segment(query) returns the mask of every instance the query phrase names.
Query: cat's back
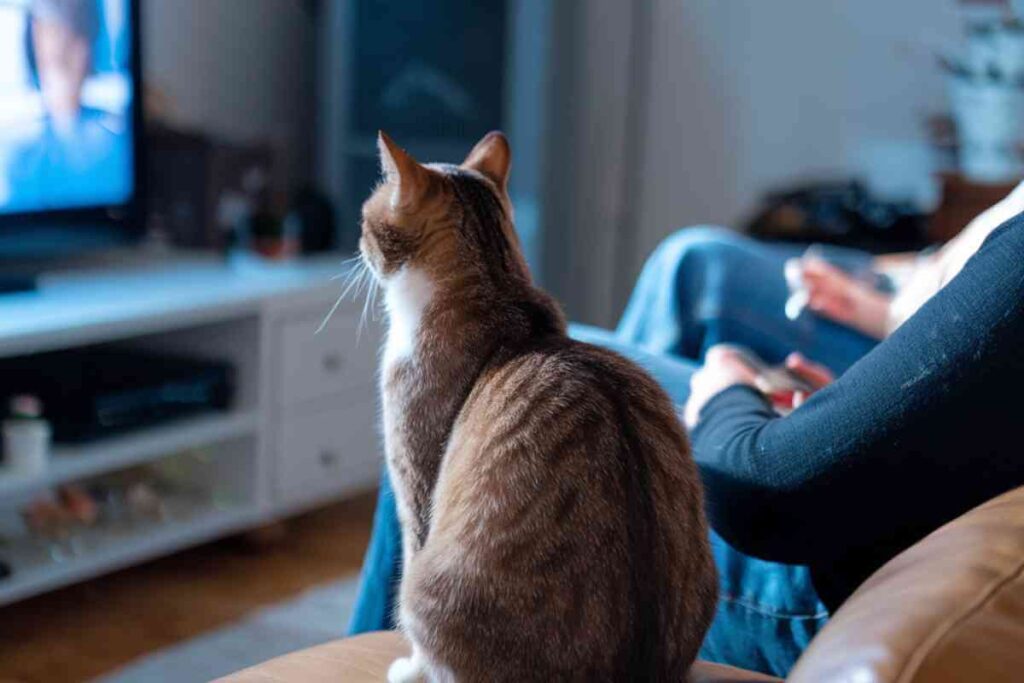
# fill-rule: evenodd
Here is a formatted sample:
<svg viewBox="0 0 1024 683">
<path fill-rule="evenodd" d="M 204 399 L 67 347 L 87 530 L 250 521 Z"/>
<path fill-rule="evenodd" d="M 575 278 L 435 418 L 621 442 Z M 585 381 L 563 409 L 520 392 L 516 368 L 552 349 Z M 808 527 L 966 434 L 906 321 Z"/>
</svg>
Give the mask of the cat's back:
<svg viewBox="0 0 1024 683">
<path fill-rule="evenodd" d="M 568 338 L 542 339 L 494 363 L 479 379 L 455 425 L 434 498 L 436 515 L 417 586 L 459 585 L 460 591 L 418 603 L 446 606 L 436 613 L 454 633 L 467 626 L 465 615 L 495 633 L 494 643 L 475 643 L 495 659 L 535 662 L 539 670 L 583 673 L 583 663 L 597 667 L 579 679 L 608 680 L 608 671 L 651 673 L 650 680 L 669 680 L 666 671 L 680 674 L 694 657 L 715 606 L 715 574 L 709 549 L 699 480 L 683 431 L 666 394 L 644 370 L 613 352 Z M 531 627 L 506 634 L 506 626 L 528 623 Z M 513 680 L 516 676 L 496 676 L 492 680 Z M 472 605 L 490 605 L 484 612 Z"/>
<path fill-rule="evenodd" d="M 617 550 L 635 554 L 636 526 L 661 536 L 669 555 L 684 554 L 691 543 L 704 543 L 707 535 L 699 475 L 690 452 L 688 440 L 668 396 L 642 368 L 612 351 L 557 335 L 541 339 L 495 362 L 478 380 L 454 425 L 435 493 L 435 532 L 448 532 L 470 543 L 479 532 L 474 552 L 488 553 L 493 539 L 556 529 L 569 534 L 600 529 L 608 543 L 609 559 Z M 528 563 L 519 568 L 530 572 L 538 569 Z"/>
<path fill-rule="evenodd" d="M 608 436 L 655 445 L 653 440 L 660 439 L 660 446 L 689 452 L 687 440 L 668 396 L 649 374 L 633 362 L 610 350 L 562 336 L 552 335 L 532 342 L 500 359 L 481 374 L 460 417 L 459 424 L 498 439 L 501 435 L 537 438 L 537 447 L 543 447 L 543 439 L 588 422 L 590 429 L 584 434 Z"/>
</svg>

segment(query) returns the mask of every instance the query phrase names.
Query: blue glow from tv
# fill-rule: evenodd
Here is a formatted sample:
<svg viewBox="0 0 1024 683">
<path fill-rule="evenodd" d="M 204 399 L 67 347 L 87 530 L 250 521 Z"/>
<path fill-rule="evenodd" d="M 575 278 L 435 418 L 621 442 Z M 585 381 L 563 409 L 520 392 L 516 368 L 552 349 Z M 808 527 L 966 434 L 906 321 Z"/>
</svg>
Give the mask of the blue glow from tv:
<svg viewBox="0 0 1024 683">
<path fill-rule="evenodd" d="M 133 197 L 134 187 L 131 56 L 130 0 L 0 0 L 0 215 L 124 205 Z"/>
</svg>

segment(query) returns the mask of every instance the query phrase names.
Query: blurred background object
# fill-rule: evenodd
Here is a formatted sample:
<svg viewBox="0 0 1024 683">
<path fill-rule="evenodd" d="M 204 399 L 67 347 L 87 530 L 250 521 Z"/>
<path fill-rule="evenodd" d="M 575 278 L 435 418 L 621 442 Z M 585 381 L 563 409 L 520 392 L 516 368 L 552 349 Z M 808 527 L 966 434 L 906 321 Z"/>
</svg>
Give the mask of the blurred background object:
<svg viewBox="0 0 1024 683">
<path fill-rule="evenodd" d="M 491 129 L 503 128 L 515 139 L 516 169 L 510 188 L 519 213 L 518 225 L 528 255 L 535 266 L 539 251 L 538 212 L 541 146 L 547 142 L 543 134 L 548 119 L 546 90 L 553 79 L 547 65 L 551 51 L 553 3 L 535 0 L 498 0 L 472 4 L 459 0 L 414 0 L 398 3 L 383 0 L 326 0 L 318 4 L 321 78 L 317 172 L 320 184 L 337 207 L 338 242 L 351 249 L 358 238 L 359 208 L 379 174 L 376 144 L 377 130 L 385 130 L 419 159 L 460 162 L 480 137 Z"/>
<path fill-rule="evenodd" d="M 1007 183 L 1024 176 L 1024 57 L 1024 28 L 1019 18 L 1008 11 L 1004 16 L 986 21 L 976 20 L 969 26 L 965 45 L 960 53 L 942 55 L 940 61 L 948 79 L 950 108 L 955 125 L 959 152 L 959 168 L 967 180 L 984 183 Z"/>
<path fill-rule="evenodd" d="M 856 180 L 847 182 L 820 183 L 765 195 L 763 208 L 759 210 L 746 228 L 746 232 L 755 237 L 768 240 L 790 242 L 837 244 L 877 253 L 908 251 L 921 248 L 924 240 L 925 216 L 911 202 L 883 201 L 872 196 L 869 190 Z"/>
<path fill-rule="evenodd" d="M 175 246 L 189 248 L 223 249 L 237 244 L 239 231 L 246 231 L 245 223 L 259 210 L 274 211 L 273 185 L 275 174 L 272 149 L 265 144 L 231 144 L 215 142 L 201 133 L 179 131 L 152 126 L 146 137 L 147 154 L 148 220 L 149 229 L 163 231 L 166 239 Z"/>
</svg>

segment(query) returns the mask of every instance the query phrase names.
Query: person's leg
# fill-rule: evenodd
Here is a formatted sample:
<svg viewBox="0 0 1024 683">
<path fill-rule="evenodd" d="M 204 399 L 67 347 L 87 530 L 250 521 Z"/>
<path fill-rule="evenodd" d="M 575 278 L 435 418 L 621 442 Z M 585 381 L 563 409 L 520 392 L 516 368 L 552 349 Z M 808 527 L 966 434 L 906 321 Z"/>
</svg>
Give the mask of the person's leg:
<svg viewBox="0 0 1024 683">
<path fill-rule="evenodd" d="M 719 575 L 719 602 L 715 617 L 699 652 L 700 659 L 740 667 L 784 678 L 813 638 L 826 624 L 830 615 L 814 589 L 808 567 L 770 562 L 746 555 L 733 548 L 712 530 L 711 545 Z"/>
<path fill-rule="evenodd" d="M 385 467 L 381 477 L 370 543 L 365 556 L 358 595 L 348 629 L 350 636 L 373 631 L 394 629 L 394 606 L 401 575 L 402 555 L 401 533 L 394 496 L 387 471 Z"/>
<path fill-rule="evenodd" d="M 680 230 L 664 240 L 647 261 L 616 331 L 621 340 L 659 354 L 665 353 L 700 361 L 709 346 L 725 342 L 746 345 L 770 363 L 778 363 L 791 351 L 798 351 L 840 373 L 868 352 L 876 342 L 859 333 L 805 311 L 795 322 L 786 318 L 784 310 L 789 291 L 784 276 L 784 261 L 803 252 L 803 248 L 795 245 L 768 245 L 722 228 L 697 227 Z M 854 270 L 870 257 L 851 250 L 827 249 L 824 256 Z"/>
</svg>

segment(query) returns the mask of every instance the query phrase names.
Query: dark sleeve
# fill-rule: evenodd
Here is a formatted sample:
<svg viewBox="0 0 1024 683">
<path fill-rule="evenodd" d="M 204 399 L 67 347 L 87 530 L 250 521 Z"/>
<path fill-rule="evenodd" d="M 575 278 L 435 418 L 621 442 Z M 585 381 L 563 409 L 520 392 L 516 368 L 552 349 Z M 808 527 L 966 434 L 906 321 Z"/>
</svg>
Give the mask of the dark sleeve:
<svg viewBox="0 0 1024 683">
<path fill-rule="evenodd" d="M 758 392 L 746 387 L 732 387 L 711 399 L 690 438 L 706 487 L 709 513 L 716 531 L 741 551 L 775 561 L 810 564 L 840 557 L 851 548 L 877 547 L 911 541 L 1002 490 L 1024 482 L 1024 459 L 1019 454 L 1019 425 L 1024 425 L 1024 406 L 1019 397 L 1024 375 L 1024 340 L 1021 304 L 1024 296 L 1024 223 L 1018 217 L 996 231 L 956 278 L 898 330 L 834 382 L 787 417 L 778 417 Z"/>
</svg>

